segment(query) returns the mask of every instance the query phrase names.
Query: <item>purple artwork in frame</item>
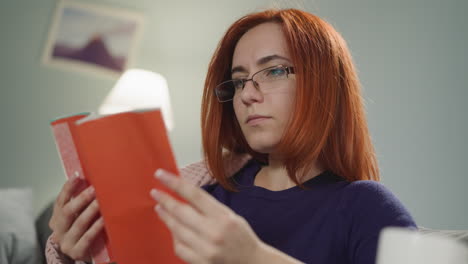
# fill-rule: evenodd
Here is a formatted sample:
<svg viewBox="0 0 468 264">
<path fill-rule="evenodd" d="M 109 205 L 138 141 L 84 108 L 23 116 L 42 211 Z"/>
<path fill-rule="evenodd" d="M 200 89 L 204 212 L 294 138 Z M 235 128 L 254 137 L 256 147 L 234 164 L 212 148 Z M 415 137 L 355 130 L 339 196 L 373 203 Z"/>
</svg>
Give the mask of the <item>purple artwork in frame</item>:
<svg viewBox="0 0 468 264">
<path fill-rule="evenodd" d="M 49 36 L 43 55 L 44 64 L 58 67 L 97 73 L 116 77 L 125 71 L 133 61 L 138 43 L 141 36 L 143 24 L 143 18 L 140 14 L 120 9 L 67 0 L 61 0 L 58 4 L 50 31 Z"/>
</svg>

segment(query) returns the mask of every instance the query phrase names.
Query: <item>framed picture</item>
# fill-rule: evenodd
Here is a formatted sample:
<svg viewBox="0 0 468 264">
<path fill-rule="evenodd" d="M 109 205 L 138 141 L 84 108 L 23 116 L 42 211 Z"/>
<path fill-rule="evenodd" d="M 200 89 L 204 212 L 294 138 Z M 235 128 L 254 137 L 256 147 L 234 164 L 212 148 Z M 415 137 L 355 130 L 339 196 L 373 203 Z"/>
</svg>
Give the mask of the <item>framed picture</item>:
<svg viewBox="0 0 468 264">
<path fill-rule="evenodd" d="M 68 0 L 59 0 L 42 57 L 43 64 L 59 67 L 65 69 L 97 73 L 116 78 L 132 63 L 141 36 L 143 24 L 143 16 L 137 13 L 115 8 Z"/>
</svg>

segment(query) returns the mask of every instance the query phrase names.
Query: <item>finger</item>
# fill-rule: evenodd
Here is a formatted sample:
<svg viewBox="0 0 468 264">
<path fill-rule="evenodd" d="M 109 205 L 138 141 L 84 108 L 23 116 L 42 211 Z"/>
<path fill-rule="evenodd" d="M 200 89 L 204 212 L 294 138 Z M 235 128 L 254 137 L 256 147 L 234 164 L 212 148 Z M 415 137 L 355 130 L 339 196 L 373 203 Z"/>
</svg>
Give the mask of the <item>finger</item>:
<svg viewBox="0 0 468 264">
<path fill-rule="evenodd" d="M 74 248 L 74 251 L 78 252 L 85 256 L 88 254 L 91 247 L 94 242 L 98 236 L 104 229 L 104 221 L 102 217 L 99 217 L 83 235 L 76 244 Z"/>
<path fill-rule="evenodd" d="M 179 222 L 195 232 L 201 235 L 201 227 L 205 225 L 205 221 L 201 213 L 196 210 L 191 206 L 187 204 L 178 201 L 165 192 L 154 189 L 152 189 L 150 195 L 159 203 L 157 207 L 162 207 L 166 211 Z"/>
<path fill-rule="evenodd" d="M 205 242 L 218 241 L 219 239 L 216 232 L 216 225 L 219 224 L 218 218 L 213 218 L 206 216 L 204 216 L 189 205 L 178 201 L 165 192 L 153 189 L 151 195 L 159 202 L 157 206 L 155 206 L 155 210 L 162 220 L 166 220 L 166 224 L 169 228 L 178 232 L 182 229 L 189 230 L 205 241 Z M 205 247 L 199 250 L 208 249 L 208 247 Z M 162 219 L 160 214 L 160 213 L 162 213 Z"/>
<path fill-rule="evenodd" d="M 67 180 L 63 186 L 61 191 L 58 196 L 55 204 L 61 207 L 69 201 L 72 197 L 73 193 L 79 184 L 78 184 L 80 180 L 78 176 L 74 176 Z"/>
<path fill-rule="evenodd" d="M 62 188 L 62 189 L 57 197 L 55 202 L 52 216 L 49 222 L 49 227 L 54 231 L 57 227 L 57 218 L 61 218 L 63 217 L 60 212 L 61 212 L 63 206 L 71 200 L 73 195 L 77 190 L 80 185 L 80 181 L 82 182 L 79 177 L 75 176 L 73 176 L 66 181 Z"/>
<path fill-rule="evenodd" d="M 67 233 L 66 237 L 71 241 L 79 241 L 80 239 L 85 233 L 89 228 L 99 214 L 99 208 L 97 200 L 93 200 L 87 207 L 76 219 Z"/>
<path fill-rule="evenodd" d="M 57 222 L 55 227 L 59 234 L 64 233 L 68 230 L 75 220 L 88 205 L 94 200 L 95 196 L 95 192 L 93 187 L 90 185 L 87 189 L 82 192 L 68 203 L 61 209 L 62 211 L 60 217 L 56 219 L 56 223 Z"/>
<path fill-rule="evenodd" d="M 160 218 L 166 225 L 170 230 L 173 236 L 174 244 L 174 250 L 176 255 L 188 263 L 200 263 L 201 257 L 203 255 L 199 254 L 204 251 L 209 245 L 204 241 L 202 241 L 201 237 L 190 230 L 180 223 L 168 213 L 165 209 L 160 206 L 156 206 L 155 209 L 158 214 Z"/>
<path fill-rule="evenodd" d="M 95 198 L 95 190 L 93 186 L 89 186 L 77 196 L 74 198 L 63 207 L 63 211 L 65 215 L 71 214 L 76 215 L 82 212 Z"/>
<path fill-rule="evenodd" d="M 183 243 L 179 241 L 175 240 L 174 241 L 174 250 L 175 254 L 185 262 L 187 263 L 196 264 L 202 264 L 207 263 L 198 255 L 196 251 Z"/>
<path fill-rule="evenodd" d="M 172 190 L 178 194 L 197 209 L 205 215 L 217 215 L 221 212 L 225 212 L 226 207 L 220 203 L 214 198 L 210 195 L 201 189 L 185 181 L 181 178 L 161 169 L 158 169 L 155 174 L 155 177 Z"/>
</svg>

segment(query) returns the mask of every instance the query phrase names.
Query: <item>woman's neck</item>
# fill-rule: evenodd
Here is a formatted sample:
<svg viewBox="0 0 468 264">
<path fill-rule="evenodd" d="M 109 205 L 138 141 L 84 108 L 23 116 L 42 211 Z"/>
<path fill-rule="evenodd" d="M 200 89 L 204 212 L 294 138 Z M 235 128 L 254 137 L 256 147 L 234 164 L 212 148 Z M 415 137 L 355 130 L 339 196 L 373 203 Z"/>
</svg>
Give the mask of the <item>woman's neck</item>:
<svg viewBox="0 0 468 264">
<path fill-rule="evenodd" d="M 276 159 L 272 157 L 269 157 L 269 161 L 267 166 L 263 166 L 256 176 L 255 178 L 254 185 L 265 188 L 269 190 L 275 191 L 279 191 L 288 189 L 297 185 L 289 178 L 283 161 L 280 159 Z M 314 160 L 313 165 L 308 173 L 301 179 L 299 179 L 300 182 L 304 182 L 322 173 L 323 169 Z"/>
</svg>

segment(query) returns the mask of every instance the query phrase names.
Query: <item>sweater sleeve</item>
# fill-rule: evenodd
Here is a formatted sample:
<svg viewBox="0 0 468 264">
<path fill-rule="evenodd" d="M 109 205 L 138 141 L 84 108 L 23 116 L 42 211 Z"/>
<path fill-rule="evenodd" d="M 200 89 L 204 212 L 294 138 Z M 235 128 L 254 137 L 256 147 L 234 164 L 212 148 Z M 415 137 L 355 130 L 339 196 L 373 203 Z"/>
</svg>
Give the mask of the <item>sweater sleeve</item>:
<svg viewBox="0 0 468 264">
<path fill-rule="evenodd" d="M 181 177 L 193 184 L 199 186 L 211 183 L 215 183 L 215 180 L 210 173 L 207 167 L 205 162 L 203 160 L 198 162 L 190 164 L 181 168 L 180 173 Z M 48 239 L 46 245 L 45 251 L 47 262 L 47 264 L 86 264 L 85 262 L 79 261 L 74 261 L 70 258 L 61 252 L 57 244 L 53 243 L 51 239 L 52 235 Z M 226 161 L 226 169 L 227 175 L 233 175 L 247 163 L 250 158 L 249 155 L 237 155 L 239 156 L 234 156 L 232 160 Z"/>
<path fill-rule="evenodd" d="M 61 252 L 58 245 L 52 241 L 52 234 L 48 239 L 46 243 L 45 256 L 46 256 L 47 264 L 86 264 L 86 262 L 80 261 L 75 261 L 70 258 Z"/>
<path fill-rule="evenodd" d="M 350 184 L 347 194 L 342 205 L 344 206 L 343 210 L 347 216 L 346 218 L 349 222 L 350 228 L 348 235 L 348 256 L 350 263 L 359 264 L 374 264 L 376 260 L 378 241 L 381 230 L 386 227 L 391 226 L 405 227 L 411 229 L 417 229 L 416 225 L 412 217 L 408 211 L 392 192 L 380 183 L 372 181 L 358 181 Z"/>
</svg>

